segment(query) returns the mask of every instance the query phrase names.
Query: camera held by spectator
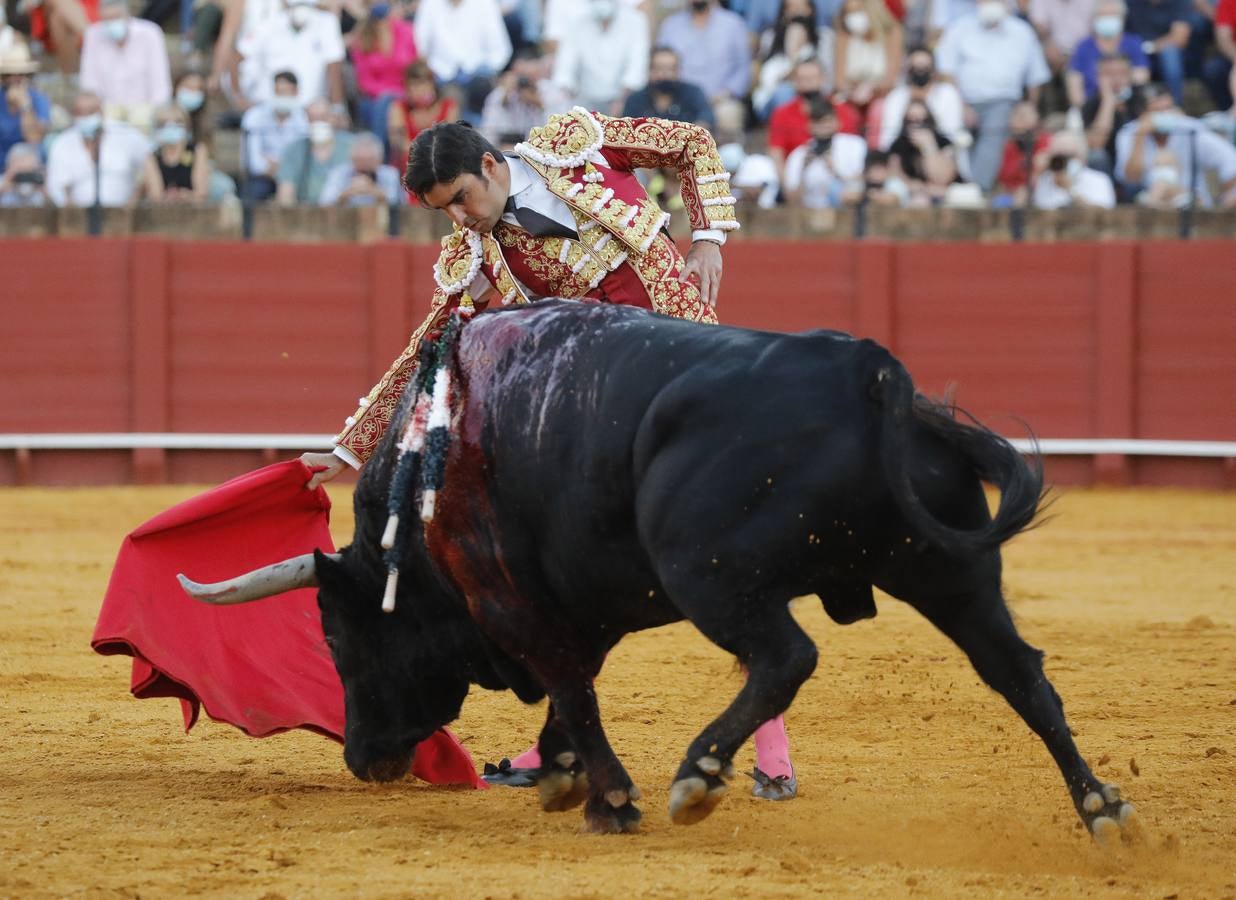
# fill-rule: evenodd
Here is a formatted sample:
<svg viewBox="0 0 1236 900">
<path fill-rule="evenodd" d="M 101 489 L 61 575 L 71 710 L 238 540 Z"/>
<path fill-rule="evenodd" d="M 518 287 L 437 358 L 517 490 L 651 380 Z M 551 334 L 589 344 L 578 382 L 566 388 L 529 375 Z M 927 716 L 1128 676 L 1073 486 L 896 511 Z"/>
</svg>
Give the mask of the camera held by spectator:
<svg viewBox="0 0 1236 900">
<path fill-rule="evenodd" d="M 0 179 L 0 207 L 39 207 L 47 205 L 48 201 L 45 186 L 45 176 L 37 147 L 27 143 L 17 143 L 10 148 L 7 155 L 5 169 Z"/>
</svg>

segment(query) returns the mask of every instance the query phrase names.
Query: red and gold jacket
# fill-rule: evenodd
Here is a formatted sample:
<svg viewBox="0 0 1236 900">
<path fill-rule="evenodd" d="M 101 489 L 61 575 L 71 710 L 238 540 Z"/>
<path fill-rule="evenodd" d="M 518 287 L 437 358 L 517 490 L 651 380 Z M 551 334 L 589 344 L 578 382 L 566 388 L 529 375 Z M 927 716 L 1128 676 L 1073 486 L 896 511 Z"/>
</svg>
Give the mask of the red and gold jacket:
<svg viewBox="0 0 1236 900">
<path fill-rule="evenodd" d="M 490 235 L 457 228 L 442 240 L 442 251 L 434 268 L 435 288 L 429 316 L 413 334 L 409 344 L 335 438 L 336 452 L 355 467 L 364 463 L 377 446 L 414 371 L 421 340 L 440 328 L 453 308 L 481 309 L 493 304 L 526 303 L 543 296 L 598 299 L 647 307 L 664 314 L 705 322 L 717 321 L 695 285 L 679 278 L 684 259 L 663 229 L 670 218 L 644 190 L 633 172 L 640 168 L 675 168 L 679 174 L 683 203 L 694 232 L 724 232 L 738 228 L 728 177 L 709 131 L 695 125 L 654 118 L 611 118 L 579 108 L 550 118 L 545 126 L 536 129 L 514 150 L 566 205 L 577 223 L 578 240 L 537 236 L 501 222 Z"/>
</svg>

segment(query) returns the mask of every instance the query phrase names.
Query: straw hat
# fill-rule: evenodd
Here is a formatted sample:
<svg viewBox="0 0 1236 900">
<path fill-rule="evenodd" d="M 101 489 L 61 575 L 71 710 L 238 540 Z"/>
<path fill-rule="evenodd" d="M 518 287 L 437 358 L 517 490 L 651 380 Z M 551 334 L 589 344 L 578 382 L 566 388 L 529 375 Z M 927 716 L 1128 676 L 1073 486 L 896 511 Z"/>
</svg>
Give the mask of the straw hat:
<svg viewBox="0 0 1236 900">
<path fill-rule="evenodd" d="M 31 58 L 30 51 L 23 42 L 11 44 L 0 49 L 0 75 L 22 75 L 33 74 L 39 70 L 39 64 Z"/>
</svg>

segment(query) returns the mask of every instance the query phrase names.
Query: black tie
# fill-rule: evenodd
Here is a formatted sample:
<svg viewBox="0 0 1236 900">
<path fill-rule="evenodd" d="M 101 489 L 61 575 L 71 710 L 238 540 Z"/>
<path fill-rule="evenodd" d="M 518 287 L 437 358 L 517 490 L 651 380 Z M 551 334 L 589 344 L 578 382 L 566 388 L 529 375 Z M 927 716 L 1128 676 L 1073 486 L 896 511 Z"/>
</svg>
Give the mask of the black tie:
<svg viewBox="0 0 1236 900">
<path fill-rule="evenodd" d="M 521 226 L 531 234 L 540 237 L 558 237 L 578 240 L 578 234 L 572 229 L 566 227 L 555 220 L 528 207 L 517 207 L 513 197 L 506 199 L 505 212 L 513 214 Z"/>
</svg>

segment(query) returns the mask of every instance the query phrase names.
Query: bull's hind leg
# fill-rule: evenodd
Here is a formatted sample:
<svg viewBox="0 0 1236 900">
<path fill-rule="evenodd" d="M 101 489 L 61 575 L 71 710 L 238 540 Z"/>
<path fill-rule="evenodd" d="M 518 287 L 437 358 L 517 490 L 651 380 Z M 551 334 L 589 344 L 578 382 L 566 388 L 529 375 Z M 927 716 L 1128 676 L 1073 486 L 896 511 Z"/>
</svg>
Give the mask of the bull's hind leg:
<svg viewBox="0 0 1236 900">
<path fill-rule="evenodd" d="M 676 824 L 692 824 L 705 818 L 718 804 L 727 790 L 725 779 L 733 776 L 732 758 L 760 725 L 786 712 L 801 685 L 811 676 L 817 661 L 817 648 L 789 614 L 788 602 L 743 600 L 730 603 L 707 600 L 684 603 L 676 601 L 679 607 L 706 636 L 738 658 L 750 675 L 732 704 L 691 743 L 672 784 L 669 807 L 671 818 Z"/>
<path fill-rule="evenodd" d="M 1139 832 L 1133 805 L 1122 800 L 1119 787 L 1099 781 L 1079 753 L 1064 715 L 1062 701 L 1042 670 L 1042 652 L 1027 644 L 1019 635 L 999 591 L 992 594 L 964 596 L 918 608 L 966 653 L 979 675 L 991 687 L 1002 695 L 1045 744 L 1063 775 L 1079 816 L 1100 844 L 1107 845 L 1136 838 Z"/>
</svg>

